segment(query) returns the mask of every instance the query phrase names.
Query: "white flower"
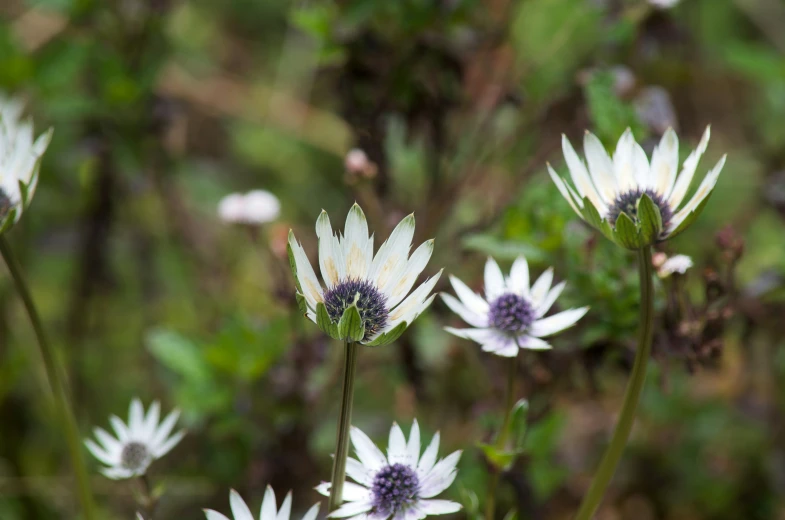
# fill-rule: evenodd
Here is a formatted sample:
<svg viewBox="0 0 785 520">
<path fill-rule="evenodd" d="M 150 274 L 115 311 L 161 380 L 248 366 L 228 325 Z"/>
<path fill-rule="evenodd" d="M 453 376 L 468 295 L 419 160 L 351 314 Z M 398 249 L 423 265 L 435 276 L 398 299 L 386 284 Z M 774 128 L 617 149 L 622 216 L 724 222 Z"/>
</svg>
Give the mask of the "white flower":
<svg viewBox="0 0 785 520">
<path fill-rule="evenodd" d="M 524 257 L 520 255 L 513 264 L 509 276 L 505 278 L 499 266 L 492 258 L 488 258 L 485 268 L 485 298 L 477 294 L 456 277 L 450 276 L 451 283 L 459 299 L 444 293 L 440 295 L 448 307 L 474 328 L 464 329 L 444 328 L 449 332 L 457 336 L 474 341 L 482 345 L 482 350 L 506 357 L 515 357 L 520 349 L 550 349 L 550 345 L 541 338 L 553 335 L 575 324 L 588 311 L 588 307 L 568 310 L 548 317 L 544 317 L 563 290 L 567 282 L 561 282 L 552 288 L 553 270 L 549 267 L 530 288 L 528 263 Z"/>
<path fill-rule="evenodd" d="M 291 512 L 292 496 L 291 492 L 288 493 L 279 510 L 277 508 L 275 495 L 271 487 L 268 486 L 264 496 L 259 517 L 259 520 L 289 520 Z M 234 520 L 255 520 L 254 516 L 242 498 L 235 490 L 231 490 L 230 495 L 230 504 Z M 204 510 L 206 516 L 208 520 L 230 520 L 224 515 L 212 510 Z M 319 509 L 319 504 L 315 504 L 306 513 L 301 520 L 315 520 Z"/>
<path fill-rule="evenodd" d="M 403 219 L 374 256 L 373 251 L 374 236 L 369 236 L 368 226 L 362 209 L 355 203 L 349 211 L 343 235 L 333 232 L 328 215 L 323 210 L 317 221 L 316 229 L 319 245 L 319 263 L 326 288 L 322 288 L 302 247 L 295 238 L 293 232 L 289 232 L 289 255 L 297 287 L 297 298 L 302 312 L 333 338 L 356 341 L 372 346 L 385 345 L 397 339 L 413 320 L 429 306 L 435 296 L 429 295 L 439 278 L 441 271 L 409 293 L 431 256 L 434 243 L 431 239 L 421 245 L 409 256 L 415 225 L 414 215 L 410 215 Z"/>
<path fill-rule="evenodd" d="M 109 467 L 100 469 L 104 475 L 112 479 L 124 479 L 144 475 L 152 462 L 162 457 L 178 444 L 186 432 L 181 431 L 174 435 L 170 434 L 179 416 L 179 410 L 172 411 L 159 425 L 160 405 L 157 401 L 151 405 L 146 415 L 140 400 L 136 398 L 130 404 L 128 425 L 116 416 L 111 416 L 110 421 L 117 437 L 113 437 L 101 427 L 94 428 L 94 434 L 100 445 L 89 439 L 85 440 L 85 445 L 94 456 Z"/>
<path fill-rule="evenodd" d="M 351 440 L 359 459 L 347 458 L 346 474 L 358 483 L 344 482 L 343 499 L 346 503 L 327 516 L 341 518 L 350 517 L 360 520 L 384 520 L 392 516 L 394 520 L 418 520 L 430 515 L 446 514 L 460 511 L 461 505 L 455 502 L 433 498 L 448 488 L 455 479 L 461 451 L 454 452 L 442 460 L 437 461 L 440 436 L 437 431 L 424 453 L 420 456 L 421 447 L 419 426 L 415 419 L 407 442 L 400 427 L 394 423 L 391 429 L 386 457 L 362 431 L 353 426 L 351 432 Z M 324 495 L 329 495 L 331 484 L 326 482 L 315 488 Z"/>
<path fill-rule="evenodd" d="M 657 274 L 662 278 L 666 278 L 675 273 L 683 274 L 694 265 L 692 260 L 689 256 L 683 255 L 676 255 L 669 258 L 662 263 L 662 265 L 657 268 Z"/>
<path fill-rule="evenodd" d="M 579 157 L 566 137 L 562 138 L 563 153 L 575 187 L 563 180 L 548 164 L 549 173 L 560 191 L 578 215 L 615 242 L 629 249 L 638 249 L 676 235 L 684 230 L 701 212 L 718 179 L 726 158 L 724 155 L 717 164 L 706 176 L 691 199 L 682 206 L 699 162 L 708 144 L 711 131 L 707 128 L 697 148 L 685 159 L 680 175 L 678 171 L 678 138 L 672 129 L 667 130 L 652 155 L 651 164 L 629 129 L 621 136 L 612 159 L 606 152 L 598 138 L 589 132 L 585 134 L 584 147 L 588 168 Z"/>
<path fill-rule="evenodd" d="M 0 235 L 17 222 L 31 201 L 37 186 L 40 160 L 50 141 L 52 133 L 51 129 L 33 140 L 33 126 L 31 120 L 19 121 L 24 106 L 20 100 L 6 97 L 0 92 Z"/>
<path fill-rule="evenodd" d="M 650 4 L 661 9 L 666 9 L 671 8 L 678 4 L 681 0 L 649 0 Z"/>
<path fill-rule="evenodd" d="M 220 202 L 218 208 L 219 217 L 226 223 L 237 224 L 258 225 L 276 220 L 280 214 L 280 202 L 276 196 L 266 190 L 254 190 L 244 194 L 235 193 L 225 196 Z"/>
</svg>

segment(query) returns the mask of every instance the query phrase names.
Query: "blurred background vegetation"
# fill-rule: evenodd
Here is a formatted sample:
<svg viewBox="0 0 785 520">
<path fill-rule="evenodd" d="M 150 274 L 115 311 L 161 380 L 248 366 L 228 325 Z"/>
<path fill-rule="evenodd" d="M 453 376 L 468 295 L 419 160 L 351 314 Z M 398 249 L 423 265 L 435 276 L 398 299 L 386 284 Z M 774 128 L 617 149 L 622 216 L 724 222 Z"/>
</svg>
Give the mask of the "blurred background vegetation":
<svg viewBox="0 0 785 520">
<path fill-rule="evenodd" d="M 546 160 L 562 171 L 560 133 L 576 142 L 588 127 L 611 146 L 628 125 L 648 151 L 670 125 L 678 130 L 684 159 L 709 123 L 713 133 L 701 173 L 727 152 L 730 159 L 703 217 L 664 251 L 691 255 L 697 265 L 684 276 L 658 281 L 655 357 L 631 443 L 598 519 L 785 519 L 785 101 L 785 4 L 780 0 L 684 0 L 667 10 L 639 0 L 349 0 L 294 2 L 270 0 L 3 0 L 0 4 L 0 90 L 25 95 L 39 130 L 55 127 L 34 204 L 10 235 L 68 372 L 82 432 L 124 413 L 132 396 L 181 408 L 189 434 L 170 456 L 154 465 L 152 479 L 167 486 L 156 518 L 199 518 L 203 506 L 228 511 L 228 488 L 236 487 L 256 510 L 267 482 L 280 494 L 294 488 L 297 511 L 318 500 L 312 487 L 329 476 L 339 394 L 340 348 L 297 313 L 285 251 L 286 232 L 292 227 L 315 260 L 313 224 L 322 207 L 339 223 L 355 199 L 365 208 L 379 242 L 403 215 L 416 211 L 417 241 L 436 236 L 436 249 L 426 275 L 442 267 L 478 288 L 488 253 L 506 264 L 523 252 L 536 273 L 553 264 L 557 279 L 569 281 L 561 306 L 591 305 L 591 313 L 572 330 L 554 339 L 555 350 L 521 356 L 520 393 L 531 401 L 527 453 L 502 480 L 500 514 L 516 508 L 519 520 L 569 519 L 585 490 L 615 421 L 633 355 L 638 292 L 633 258 L 581 224 L 545 174 Z M 474 518 L 473 503 L 483 503 L 487 466 L 474 442 L 488 439 L 497 425 L 503 393 L 503 361 L 441 331 L 458 321 L 439 300 L 393 346 L 361 351 L 354 421 L 383 446 L 393 419 L 407 428 L 416 416 L 428 437 L 440 429 L 444 451 L 465 448 L 457 482 L 448 492 Z M 63 439 L 44 393 L 46 386 L 32 332 L 6 273 L 0 270 L 0 519 L 77 518 Z M 283 201 L 279 221 L 257 228 L 225 225 L 217 217 L 216 204 L 226 193 L 259 188 L 270 190 Z M 130 518 L 135 507 L 128 483 L 107 481 L 95 473 L 95 486 L 104 518 Z M 346 153 L 357 146 L 370 162 L 345 165 Z"/>
</svg>

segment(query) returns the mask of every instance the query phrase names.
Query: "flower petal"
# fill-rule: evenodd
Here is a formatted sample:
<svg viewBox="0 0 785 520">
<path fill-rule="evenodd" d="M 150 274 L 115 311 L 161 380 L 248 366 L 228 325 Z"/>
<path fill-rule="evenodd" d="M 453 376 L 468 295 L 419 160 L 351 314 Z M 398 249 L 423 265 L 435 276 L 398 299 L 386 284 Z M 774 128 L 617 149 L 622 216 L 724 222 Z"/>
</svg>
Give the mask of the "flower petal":
<svg viewBox="0 0 785 520">
<path fill-rule="evenodd" d="M 396 282 L 389 287 L 387 306 L 391 308 L 398 304 L 408 293 L 427 264 L 432 254 L 434 246 L 434 240 L 428 240 L 419 246 L 407 261 L 403 270 L 397 277 Z"/>
<path fill-rule="evenodd" d="M 587 131 L 584 137 L 584 150 L 593 182 L 604 204 L 611 204 L 615 199 L 619 190 L 619 187 L 614 173 L 613 164 L 605 149 L 599 139 L 593 134 Z"/>
<path fill-rule="evenodd" d="M 631 191 L 636 188 L 635 169 L 635 164 L 633 158 L 633 150 L 635 143 L 634 137 L 630 128 L 627 128 L 619 140 L 616 147 L 613 158 L 613 165 L 615 173 L 619 186 L 621 192 Z"/>
<path fill-rule="evenodd" d="M 664 198 L 672 191 L 676 178 L 678 167 L 678 138 L 672 128 L 669 128 L 663 136 L 659 144 L 655 149 L 652 155 L 650 173 L 653 183 L 653 187 L 656 192 Z"/>
<path fill-rule="evenodd" d="M 368 255 L 368 248 L 369 234 L 367 220 L 362 210 L 356 202 L 347 214 L 347 216 L 342 244 L 343 248 L 343 254 L 346 264 L 346 276 L 355 279 L 366 279 L 370 269 L 372 261 L 372 248 L 371 251 L 371 256 Z"/>
<path fill-rule="evenodd" d="M 474 327 L 486 327 L 488 324 L 488 319 L 487 315 L 480 315 L 473 312 L 468 309 L 459 301 L 451 295 L 446 293 L 440 293 L 441 298 L 448 307 L 459 316 L 468 324 Z"/>
<path fill-rule="evenodd" d="M 144 411 L 142 403 L 138 398 L 134 398 L 131 403 L 129 409 L 129 417 L 128 428 L 130 437 L 136 439 L 143 438 L 144 428 Z"/>
<path fill-rule="evenodd" d="M 319 250 L 319 262 L 322 276 L 327 287 L 332 288 L 346 277 L 345 264 L 343 257 L 343 252 L 338 239 L 334 234 L 331 226 L 328 214 L 323 210 L 317 220 L 316 227 L 316 233 L 318 238 Z"/>
<path fill-rule="evenodd" d="M 697 208 L 700 204 L 713 190 L 716 185 L 720 173 L 726 161 L 726 155 L 724 155 L 710 172 L 706 176 L 690 201 L 680 210 L 674 215 L 667 231 L 668 234 L 677 229 L 684 219 Z"/>
<path fill-rule="evenodd" d="M 457 296 L 466 307 L 468 309 L 474 313 L 483 316 L 487 316 L 489 309 L 489 305 L 487 301 L 474 292 L 459 279 L 457 277 L 450 275 L 449 279 Z"/>
<path fill-rule="evenodd" d="M 486 299 L 490 302 L 505 292 L 506 286 L 503 274 L 498 264 L 493 258 L 489 257 L 486 262 L 484 271 L 485 293 Z"/>
<path fill-rule="evenodd" d="M 327 516 L 330 518 L 343 518 L 352 516 L 372 510 L 372 504 L 369 502 L 348 502 L 344 504 L 336 510 L 332 512 Z"/>
<path fill-rule="evenodd" d="M 393 231 L 387 241 L 382 244 L 373 260 L 369 276 L 369 280 L 375 283 L 378 289 L 389 296 L 390 289 L 397 280 L 396 275 L 405 269 L 409 252 L 414 234 L 415 224 L 414 214 L 410 214 L 401 221 Z"/>
<path fill-rule="evenodd" d="M 312 506 L 306 513 L 302 518 L 302 520 L 316 520 L 320 507 L 320 503 L 317 503 Z"/>
<path fill-rule="evenodd" d="M 536 308 L 541 304 L 548 294 L 553 280 L 553 268 L 550 267 L 544 271 L 532 286 L 530 295 L 532 303 Z"/>
<path fill-rule="evenodd" d="M 668 194 L 667 198 L 672 210 L 676 210 L 682 202 L 687 193 L 701 157 L 706 150 L 710 137 L 710 126 L 707 126 L 697 148 L 693 150 L 686 160 L 684 161 L 682 169 L 673 187 L 672 191 Z"/>
<path fill-rule="evenodd" d="M 230 520 L 229 518 L 222 514 L 217 512 L 217 511 L 206 509 L 203 510 L 204 514 L 205 513 L 207 520 Z"/>
<path fill-rule="evenodd" d="M 347 457 L 346 468 L 346 474 L 351 478 L 360 484 L 369 487 L 373 485 L 374 472 L 365 467 L 361 462 L 351 457 Z"/>
<path fill-rule="evenodd" d="M 292 497 L 292 493 L 293 492 L 289 491 L 286 496 L 275 518 L 275 520 L 289 520 L 291 513 Z M 345 490 L 344 493 L 345 496 Z"/>
<path fill-rule="evenodd" d="M 295 266 L 297 279 L 302 290 L 303 296 L 305 297 L 309 307 L 315 309 L 317 304 L 323 301 L 323 291 L 310 262 L 301 245 L 296 240 L 291 230 L 288 237 L 289 246 L 292 252 L 292 256 Z"/>
<path fill-rule="evenodd" d="M 406 463 L 406 459 L 408 454 L 405 437 L 399 425 L 395 422 L 392 426 L 390 431 L 388 444 L 387 457 L 389 464 Z"/>
<path fill-rule="evenodd" d="M 536 317 L 540 318 L 545 315 L 559 296 L 563 290 L 566 285 L 565 280 L 552 288 L 536 307 Z"/>
<path fill-rule="evenodd" d="M 453 513 L 461 510 L 462 506 L 458 503 L 446 500 L 432 499 L 427 499 L 418 501 L 418 506 L 426 515 L 437 515 Z"/>
<path fill-rule="evenodd" d="M 543 340 L 539 338 L 531 336 L 527 334 L 521 334 L 517 339 L 517 346 L 523 349 L 534 350 L 547 350 L 553 348 L 550 344 Z"/>
<path fill-rule="evenodd" d="M 422 480 L 426 476 L 427 476 L 433 467 L 438 457 L 438 450 L 440 442 L 440 433 L 436 432 L 433 437 L 431 442 L 424 452 L 418 463 L 417 470 L 418 477 Z"/>
<path fill-rule="evenodd" d="M 562 136 L 562 148 L 564 156 L 574 184 L 581 198 L 587 197 L 596 207 L 605 209 L 605 205 L 599 193 L 595 184 L 592 180 L 586 167 L 564 134 Z"/>
<path fill-rule="evenodd" d="M 425 498 L 430 498 L 436 496 L 450 486 L 454 480 L 457 472 L 456 467 L 462 453 L 459 449 L 437 463 L 425 477 L 421 480 L 420 487 L 420 497 Z"/>
<path fill-rule="evenodd" d="M 515 293 L 524 297 L 529 297 L 530 287 L 529 270 L 527 261 L 525 257 L 522 255 L 516 258 L 512 265 L 509 277 L 508 284 L 509 288 Z"/>
<path fill-rule="evenodd" d="M 356 427 L 352 427 L 350 434 L 351 440 L 359 459 L 366 468 L 373 472 L 375 472 L 387 465 L 387 460 L 381 451 L 370 439 L 366 434 Z"/>
<path fill-rule="evenodd" d="M 417 420 L 414 418 L 407 444 L 407 451 L 408 455 L 407 464 L 415 469 L 418 464 L 421 446 L 420 443 L 420 429 Z"/>
<path fill-rule="evenodd" d="M 582 202 L 576 201 L 573 197 L 564 180 L 560 177 L 558 175 L 548 163 L 547 168 L 550 176 L 553 181 L 562 195 L 568 202 L 579 217 L 584 218 L 579 208 L 582 207 Z"/>
<path fill-rule="evenodd" d="M 230 505 L 234 519 L 235 520 L 254 520 L 250 510 L 237 491 L 233 489 L 230 492 Z M 262 517 L 261 520 L 275 520 L 274 513 L 272 517 Z"/>
<path fill-rule="evenodd" d="M 572 326 L 589 311 L 587 306 L 582 308 L 569 310 L 535 321 L 531 326 L 528 334 L 535 337 L 546 337 L 552 335 Z"/>
</svg>

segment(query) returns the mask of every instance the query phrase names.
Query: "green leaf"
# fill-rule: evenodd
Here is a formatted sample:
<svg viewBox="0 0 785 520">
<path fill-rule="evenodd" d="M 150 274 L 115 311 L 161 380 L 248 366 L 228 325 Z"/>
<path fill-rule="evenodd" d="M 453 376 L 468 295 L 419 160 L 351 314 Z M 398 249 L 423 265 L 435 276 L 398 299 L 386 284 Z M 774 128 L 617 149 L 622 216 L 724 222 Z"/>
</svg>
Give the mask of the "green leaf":
<svg viewBox="0 0 785 520">
<path fill-rule="evenodd" d="M 526 399 L 521 399 L 514 405 L 510 422 L 511 426 L 511 438 L 514 451 L 521 453 L 523 452 L 528 424 L 528 418 L 529 404 Z"/>
<path fill-rule="evenodd" d="M 363 339 L 365 332 L 362 319 L 356 305 L 352 305 L 345 310 L 338 324 L 338 331 L 340 338 L 357 342 Z"/>
<path fill-rule="evenodd" d="M 662 231 L 662 220 L 659 208 L 658 208 L 647 194 L 643 194 L 637 204 L 637 212 L 639 223 L 642 242 L 641 246 L 650 245 L 658 241 Z"/>
<path fill-rule="evenodd" d="M 328 334 L 328 335 L 334 339 L 342 339 L 339 334 L 338 327 L 331 319 L 324 303 L 319 302 L 317 305 L 316 313 L 317 317 L 317 324 L 321 330 Z"/>
<path fill-rule="evenodd" d="M 615 221 L 615 232 L 616 242 L 629 249 L 636 250 L 640 248 L 641 241 L 638 229 L 630 217 L 626 213 L 622 212 Z"/>
<path fill-rule="evenodd" d="M 477 443 L 477 447 L 483 452 L 489 464 L 499 471 L 504 471 L 510 468 L 512 464 L 515 460 L 518 454 L 514 451 L 507 450 L 485 443 Z"/>
<path fill-rule="evenodd" d="M 191 380 L 207 380 L 210 376 L 210 372 L 197 345 L 177 332 L 164 329 L 155 329 L 147 335 L 146 342 L 148 350 L 161 364 L 185 378 Z"/>
</svg>

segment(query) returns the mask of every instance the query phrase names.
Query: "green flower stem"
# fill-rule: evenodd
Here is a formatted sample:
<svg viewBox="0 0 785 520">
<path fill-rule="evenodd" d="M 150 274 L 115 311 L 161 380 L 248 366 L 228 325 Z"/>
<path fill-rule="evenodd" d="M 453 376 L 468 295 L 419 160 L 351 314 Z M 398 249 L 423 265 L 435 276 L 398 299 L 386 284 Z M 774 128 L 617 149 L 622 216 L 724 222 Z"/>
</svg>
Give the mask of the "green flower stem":
<svg viewBox="0 0 785 520">
<path fill-rule="evenodd" d="M 331 483 L 328 511 L 331 512 L 338 508 L 343 501 L 343 488 L 345 479 L 346 463 L 349 452 L 349 444 L 353 401 L 354 385 L 359 347 L 357 343 L 347 340 L 345 348 L 345 359 L 342 389 L 342 396 L 335 452 Z"/>
<path fill-rule="evenodd" d="M 58 416 L 63 428 L 70 455 L 74 473 L 76 477 L 78 492 L 85 520 L 91 520 L 95 519 L 93 500 L 89 479 L 82 453 L 82 446 L 76 423 L 56 361 L 54 352 L 46 337 L 41 321 L 29 290 L 23 276 L 19 265 L 5 236 L 0 235 L 0 252 L 6 264 L 19 294 L 23 302 L 38 341 L 47 377 L 55 398 L 55 402 Z"/>
<path fill-rule="evenodd" d="M 512 415 L 512 410 L 515 402 L 514 395 L 515 380 L 517 373 L 518 357 L 510 359 L 508 366 L 507 382 L 506 391 L 506 402 L 503 423 L 500 431 L 497 437 L 496 448 L 500 450 L 504 450 L 509 434 L 510 426 Z M 493 468 L 490 476 L 486 501 L 486 520 L 493 520 L 495 513 L 495 508 L 496 490 L 498 486 L 501 470 L 498 468 Z"/>
<path fill-rule="evenodd" d="M 648 246 L 638 250 L 639 273 L 641 292 L 639 342 L 631 376 L 624 398 L 617 426 L 588 491 L 574 520 L 590 520 L 601 503 L 603 496 L 619 462 L 633 425 L 637 406 L 645 380 L 647 363 L 650 356 L 653 334 L 653 306 L 652 255 L 651 250 Z"/>
</svg>

